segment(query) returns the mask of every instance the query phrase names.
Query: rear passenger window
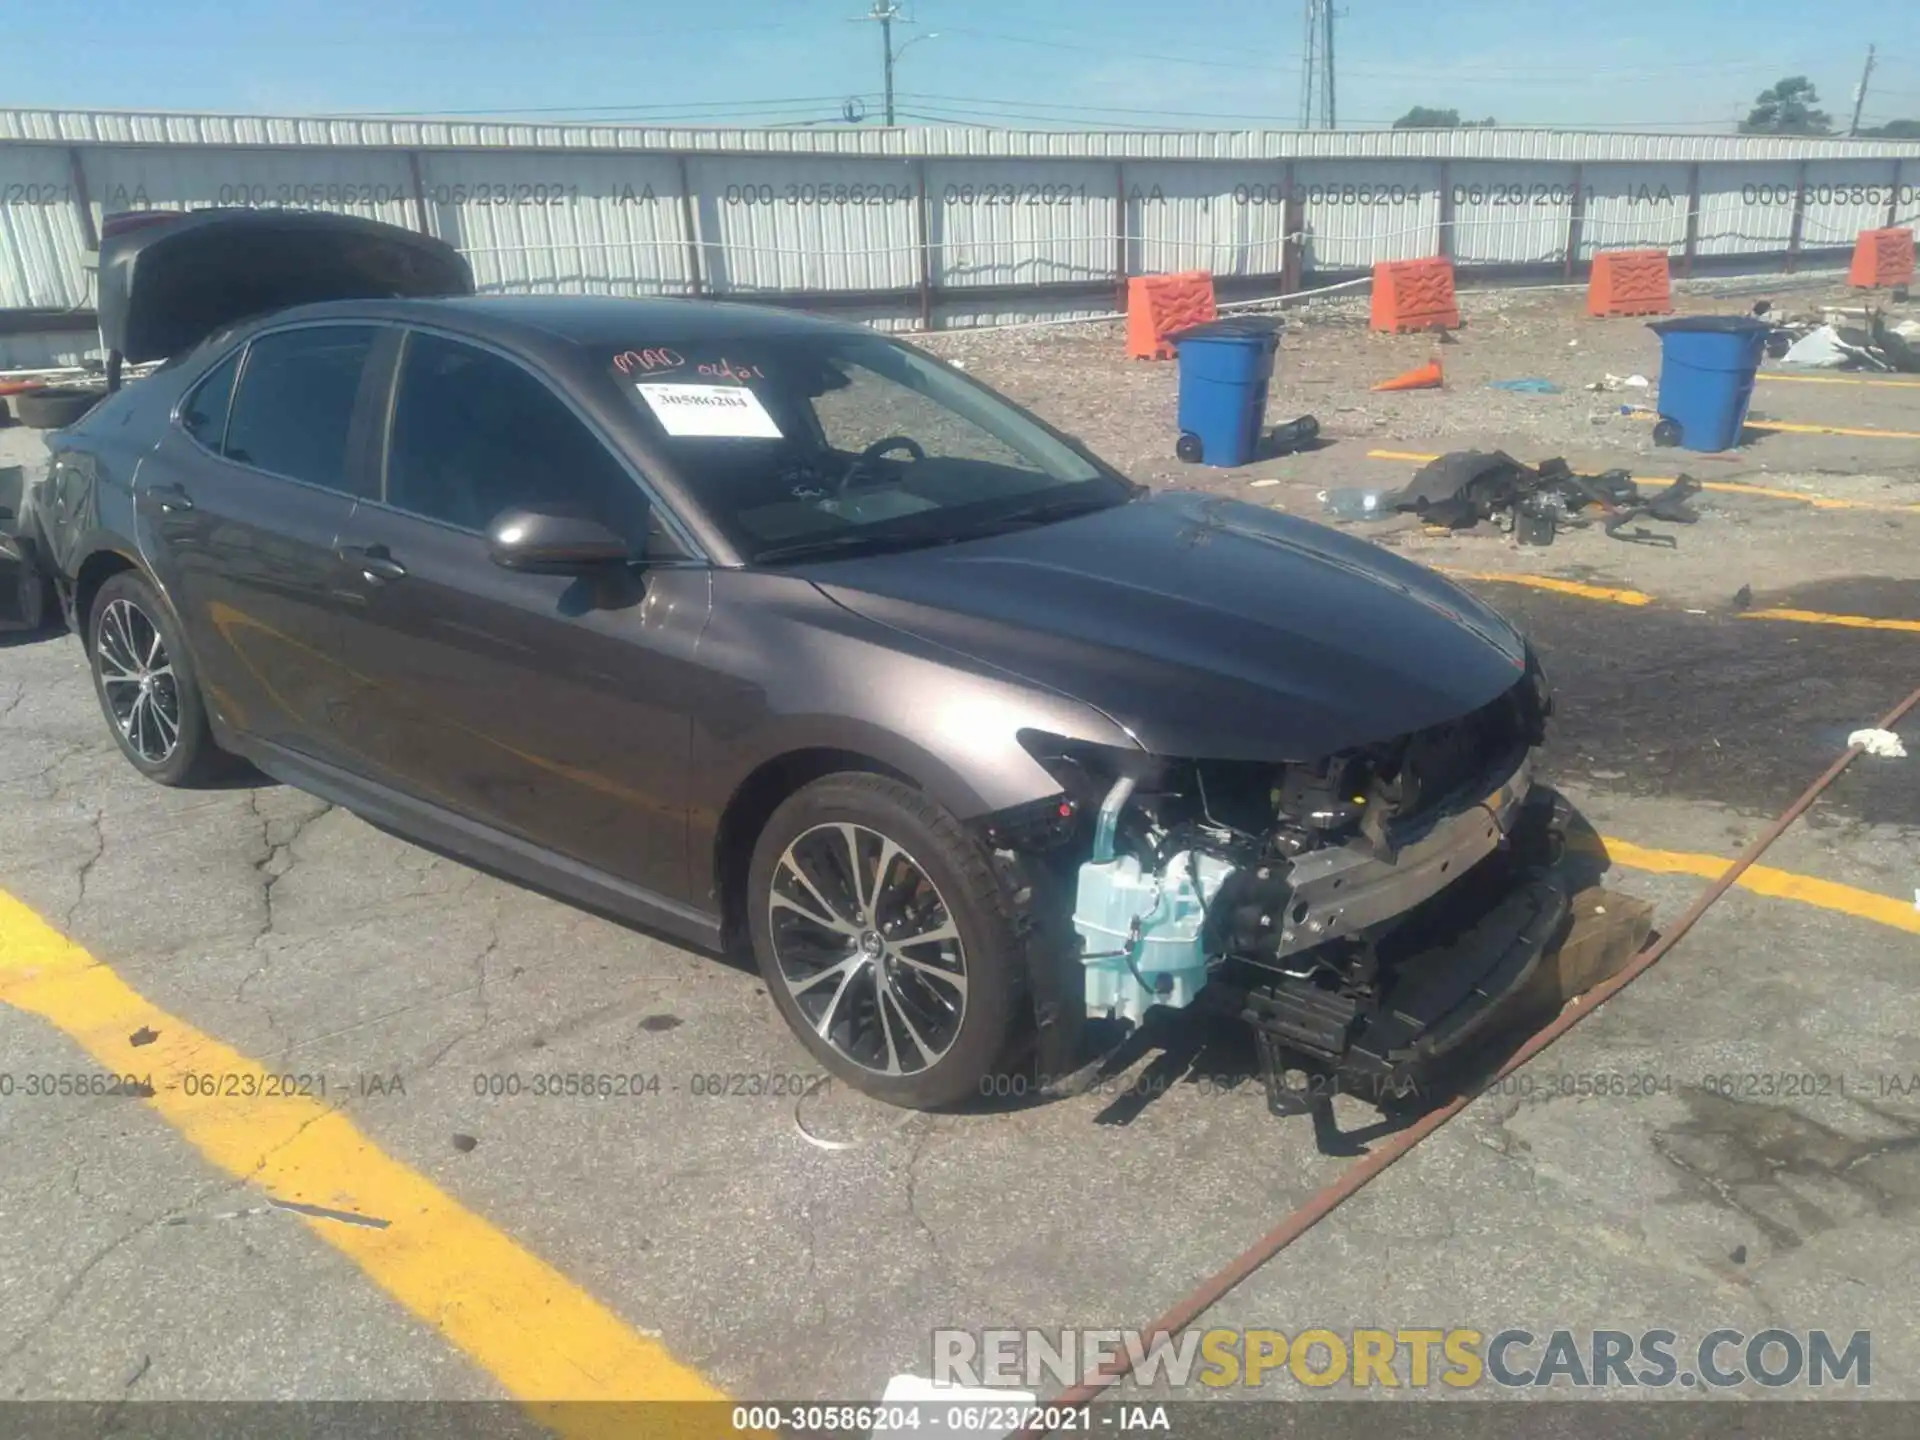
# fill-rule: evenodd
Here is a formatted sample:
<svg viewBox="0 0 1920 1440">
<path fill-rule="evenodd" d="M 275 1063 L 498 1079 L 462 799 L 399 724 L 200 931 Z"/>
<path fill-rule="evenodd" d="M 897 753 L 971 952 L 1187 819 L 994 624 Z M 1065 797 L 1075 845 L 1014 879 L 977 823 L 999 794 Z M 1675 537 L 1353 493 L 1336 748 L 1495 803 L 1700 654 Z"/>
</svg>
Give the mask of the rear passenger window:
<svg viewBox="0 0 1920 1440">
<path fill-rule="evenodd" d="M 348 437 L 361 377 L 376 334 L 374 327 L 318 326 L 265 335 L 250 343 L 229 419 L 222 453 L 237 463 L 327 488 L 351 492 L 346 473 Z"/>
<path fill-rule="evenodd" d="M 181 409 L 181 423 L 186 432 L 202 445 L 217 452 L 221 449 L 227 425 L 230 405 L 240 352 L 236 351 L 204 377 Z"/>
</svg>

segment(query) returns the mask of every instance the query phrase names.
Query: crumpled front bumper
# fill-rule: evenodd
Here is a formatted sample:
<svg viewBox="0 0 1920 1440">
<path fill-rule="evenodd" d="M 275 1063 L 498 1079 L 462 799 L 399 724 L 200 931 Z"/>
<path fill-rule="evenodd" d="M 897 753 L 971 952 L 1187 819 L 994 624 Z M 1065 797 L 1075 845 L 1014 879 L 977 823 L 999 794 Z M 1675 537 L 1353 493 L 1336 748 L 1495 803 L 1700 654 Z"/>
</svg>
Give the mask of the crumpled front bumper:
<svg viewBox="0 0 1920 1440">
<path fill-rule="evenodd" d="M 1207 1008 L 1242 1020 L 1255 1030 L 1271 1109 L 1290 1114 L 1332 1088 L 1384 1101 L 1426 1089 L 1527 1013 L 1532 984 L 1544 959 L 1565 933 L 1571 914 L 1571 885 L 1553 863 L 1563 846 L 1564 803 L 1550 790 L 1511 804 L 1492 849 L 1469 870 L 1416 906 L 1376 947 L 1383 982 L 1371 1003 L 1361 1003 L 1299 978 L 1239 962 L 1217 977 L 1200 999 Z M 1287 1088 L 1301 1082 L 1312 1087 L 1305 1093 Z"/>
<path fill-rule="evenodd" d="M 1409 912 L 1467 874 L 1505 842 L 1532 787 L 1533 755 L 1527 747 L 1503 757 L 1486 772 L 1475 802 L 1441 814 L 1414 831 L 1395 833 L 1392 857 L 1383 859 L 1355 846 L 1331 847 L 1297 857 L 1286 875 L 1292 892 L 1281 926 L 1276 956 L 1286 957 L 1339 938 L 1354 936 Z"/>
</svg>

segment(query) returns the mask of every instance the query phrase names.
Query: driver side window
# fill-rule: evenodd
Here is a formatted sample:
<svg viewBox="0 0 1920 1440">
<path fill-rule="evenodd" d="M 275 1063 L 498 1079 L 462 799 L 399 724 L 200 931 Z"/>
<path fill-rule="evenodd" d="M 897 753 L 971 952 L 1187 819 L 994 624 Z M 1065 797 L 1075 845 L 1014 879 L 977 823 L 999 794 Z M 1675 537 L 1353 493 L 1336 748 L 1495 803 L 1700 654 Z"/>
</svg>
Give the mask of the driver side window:
<svg viewBox="0 0 1920 1440">
<path fill-rule="evenodd" d="M 502 511 L 521 505 L 587 514 L 636 543 L 646 538 L 646 508 L 640 488 L 610 450 L 542 381 L 516 363 L 492 351 L 417 331 L 406 337 L 386 466 L 385 499 L 395 509 L 470 531 L 484 531 Z"/>
<path fill-rule="evenodd" d="M 857 364 L 842 359 L 835 363 L 851 383 L 814 398 L 813 408 L 827 444 L 838 452 L 856 455 L 882 439 L 899 436 L 917 440 L 929 457 L 981 461 L 1022 470 L 1036 470 L 1034 463 L 969 420 L 915 390 Z"/>
</svg>

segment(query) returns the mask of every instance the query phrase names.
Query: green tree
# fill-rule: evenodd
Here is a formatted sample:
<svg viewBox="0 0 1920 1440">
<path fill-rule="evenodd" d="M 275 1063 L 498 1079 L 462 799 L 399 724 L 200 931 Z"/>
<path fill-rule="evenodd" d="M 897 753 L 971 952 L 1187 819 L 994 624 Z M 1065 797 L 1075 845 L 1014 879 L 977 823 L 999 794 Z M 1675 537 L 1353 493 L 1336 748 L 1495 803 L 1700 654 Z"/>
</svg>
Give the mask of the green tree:
<svg viewBox="0 0 1920 1440">
<path fill-rule="evenodd" d="M 1860 131 L 1862 137 L 1892 138 L 1901 139 L 1920 139 L 1920 120 L 1908 119 L 1900 119 Z"/>
<path fill-rule="evenodd" d="M 1755 105 L 1739 128 L 1742 133 L 1819 135 L 1831 132 L 1831 115 L 1815 108 L 1819 98 L 1814 86 L 1805 75 L 1784 78 L 1757 96 Z"/>
<path fill-rule="evenodd" d="M 1458 110 L 1450 108 L 1445 110 L 1415 105 L 1404 115 L 1393 122 L 1392 128 L 1402 129 L 1483 128 L 1494 128 L 1497 122 L 1491 117 L 1481 121 L 1462 120 Z"/>
</svg>

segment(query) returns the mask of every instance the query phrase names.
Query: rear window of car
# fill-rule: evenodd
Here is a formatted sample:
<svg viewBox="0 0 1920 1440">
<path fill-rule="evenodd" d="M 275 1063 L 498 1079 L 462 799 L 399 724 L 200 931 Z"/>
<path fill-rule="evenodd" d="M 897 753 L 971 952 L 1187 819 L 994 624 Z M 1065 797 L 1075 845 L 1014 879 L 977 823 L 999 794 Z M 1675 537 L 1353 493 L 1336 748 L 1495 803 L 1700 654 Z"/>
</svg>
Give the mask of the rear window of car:
<svg viewBox="0 0 1920 1440">
<path fill-rule="evenodd" d="M 241 352 L 237 350 L 219 364 L 196 386 L 180 411 L 181 426 L 199 443 L 218 453 L 225 437 L 234 385 L 238 371 Z"/>
<path fill-rule="evenodd" d="M 349 434 L 362 374 L 377 332 L 370 326 L 315 326 L 263 335 L 248 345 L 221 452 L 231 460 L 274 474 L 331 489 L 351 491 L 346 472 Z"/>
</svg>

